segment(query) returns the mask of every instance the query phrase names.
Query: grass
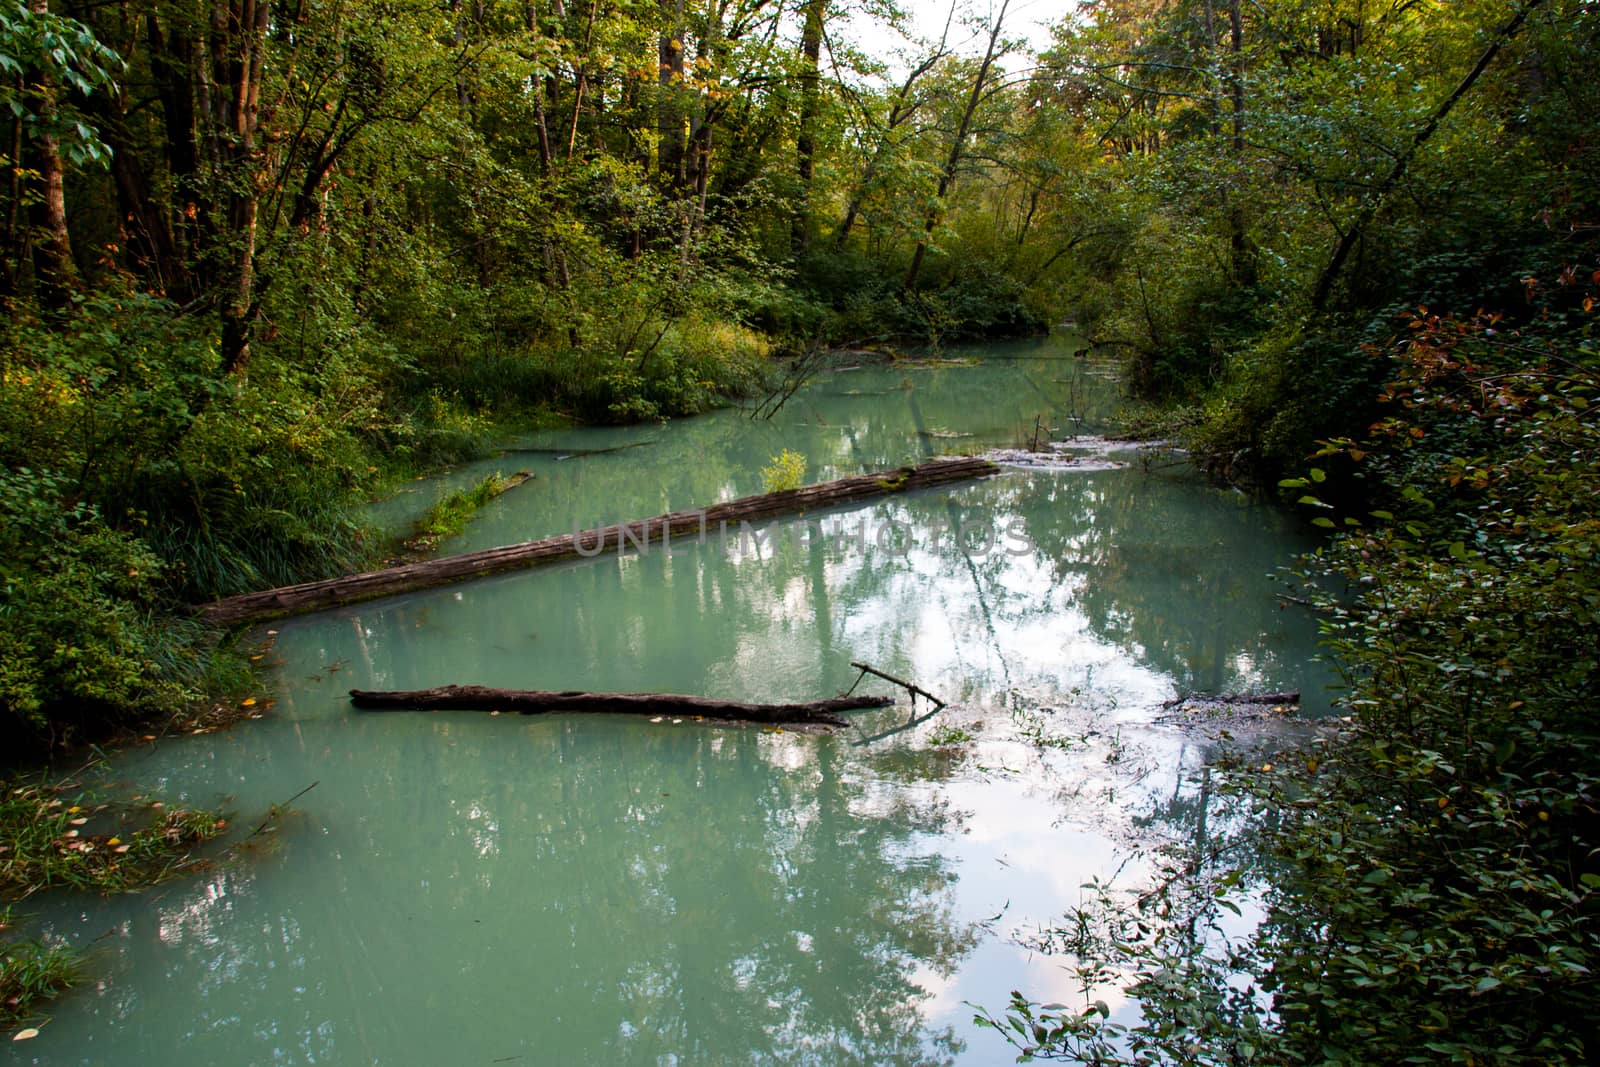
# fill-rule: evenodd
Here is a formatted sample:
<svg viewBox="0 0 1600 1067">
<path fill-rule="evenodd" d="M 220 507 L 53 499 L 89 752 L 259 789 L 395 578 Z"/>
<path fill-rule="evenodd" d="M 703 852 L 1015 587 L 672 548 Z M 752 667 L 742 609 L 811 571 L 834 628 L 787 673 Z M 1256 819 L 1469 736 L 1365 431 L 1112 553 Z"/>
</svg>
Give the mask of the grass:
<svg viewBox="0 0 1600 1067">
<path fill-rule="evenodd" d="M 10 783 L 0 798 L 0 893 L 17 900 L 50 888 L 69 888 L 105 893 L 131 890 L 159 882 L 193 864 L 192 848 L 218 835 L 227 823 L 214 813 L 151 802 L 139 806 L 98 803 L 90 796 L 40 784 Z M 145 824 L 135 824 L 142 812 Z"/>
<path fill-rule="evenodd" d="M 0 1025 L 8 1026 L 31 1016 L 38 1004 L 75 984 L 77 976 L 76 959 L 70 950 L 37 942 L 0 943 Z M 11 927 L 10 909 L 0 910 L 0 937 Z"/>
<path fill-rule="evenodd" d="M 405 541 L 406 547 L 413 551 L 425 551 L 434 547 L 444 538 L 461 534 L 476 513 L 501 494 L 527 480 L 531 475 L 525 470 L 508 477 L 498 473 L 487 476 L 468 488 L 452 492 L 437 502 L 416 522 L 412 534 Z"/>
<path fill-rule="evenodd" d="M 132 798 L 132 803 L 104 803 L 74 786 L 16 779 L 0 783 L 0 896 L 16 902 L 45 890 L 62 888 L 106 894 L 140 889 L 199 866 L 194 849 L 222 833 L 228 823 L 214 813 Z M 0 908 L 0 1024 L 9 1025 L 32 1016 L 43 1001 L 75 983 L 77 954 L 63 946 L 13 939 L 14 919 L 10 905 Z"/>
</svg>

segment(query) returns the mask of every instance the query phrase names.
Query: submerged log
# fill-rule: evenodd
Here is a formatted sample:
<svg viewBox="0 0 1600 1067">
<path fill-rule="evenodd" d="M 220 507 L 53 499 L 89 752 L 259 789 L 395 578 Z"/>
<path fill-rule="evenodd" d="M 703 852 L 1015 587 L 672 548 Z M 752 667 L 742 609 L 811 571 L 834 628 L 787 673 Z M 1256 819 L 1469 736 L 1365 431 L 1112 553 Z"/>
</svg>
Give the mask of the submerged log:
<svg viewBox="0 0 1600 1067">
<path fill-rule="evenodd" d="M 1177 697 L 1162 704 L 1162 708 L 1170 708 L 1189 703 L 1208 705 L 1282 705 L 1299 704 L 1301 697 L 1300 691 L 1286 691 L 1249 694 L 1195 695 Z"/>
<path fill-rule="evenodd" d="M 748 703 L 677 694 L 564 692 L 498 689 L 489 687 L 448 685 L 425 690 L 403 691 L 350 691 L 351 702 L 360 709 L 380 711 L 411 710 L 461 710 L 510 711 L 528 715 L 557 712 L 585 712 L 642 715 L 674 714 L 763 723 L 804 723 L 849 726 L 850 722 L 838 717 L 838 712 L 892 706 L 892 699 L 884 696 L 843 697 L 796 703 Z"/>
<path fill-rule="evenodd" d="M 1000 468 L 980 457 L 955 457 L 881 473 L 861 475 L 795 489 L 747 497 L 699 509 L 434 560 L 399 565 L 381 570 L 220 599 L 191 609 L 210 624 L 225 628 L 274 618 L 307 613 L 561 561 L 633 549 L 666 548 L 672 540 L 739 533 L 738 525 L 855 502 L 880 496 L 982 478 L 999 472 Z"/>
</svg>

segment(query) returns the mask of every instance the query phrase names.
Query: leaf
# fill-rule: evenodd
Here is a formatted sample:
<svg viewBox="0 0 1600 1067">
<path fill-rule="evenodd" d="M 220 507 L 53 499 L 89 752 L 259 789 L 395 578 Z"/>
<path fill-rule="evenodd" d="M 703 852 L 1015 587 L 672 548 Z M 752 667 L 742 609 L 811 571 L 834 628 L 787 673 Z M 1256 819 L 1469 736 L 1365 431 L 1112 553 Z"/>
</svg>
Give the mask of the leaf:
<svg viewBox="0 0 1600 1067">
<path fill-rule="evenodd" d="M 1474 988 L 1474 994 L 1482 994 L 1499 986 L 1502 984 L 1500 980 L 1492 976 L 1486 976 L 1478 981 Z"/>
<path fill-rule="evenodd" d="M 1312 520 L 1312 524 L 1322 527 L 1331 529 L 1337 527 L 1333 520 L 1326 517 L 1318 517 Z"/>
<path fill-rule="evenodd" d="M 1311 468 L 1309 472 L 1311 478 L 1313 482 L 1320 483 L 1324 482 L 1327 476 L 1325 472 L 1318 468 Z"/>
<path fill-rule="evenodd" d="M 1362 884 L 1375 885 L 1379 885 L 1388 881 L 1391 876 L 1389 871 L 1385 868 L 1376 868 L 1362 878 Z"/>
<path fill-rule="evenodd" d="M 13 1042 L 20 1041 L 31 1040 L 39 1035 L 40 1031 L 36 1028 L 29 1027 L 19 1031 L 12 1038 Z"/>
</svg>

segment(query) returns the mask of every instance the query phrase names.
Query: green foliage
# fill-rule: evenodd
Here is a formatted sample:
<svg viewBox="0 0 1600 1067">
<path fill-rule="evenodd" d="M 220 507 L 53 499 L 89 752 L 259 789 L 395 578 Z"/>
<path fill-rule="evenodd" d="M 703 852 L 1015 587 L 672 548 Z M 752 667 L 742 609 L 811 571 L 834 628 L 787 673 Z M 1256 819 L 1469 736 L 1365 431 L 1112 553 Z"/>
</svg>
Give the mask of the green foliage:
<svg viewBox="0 0 1600 1067">
<path fill-rule="evenodd" d="M 1316 588 L 1349 588 L 1347 597 L 1320 594 L 1327 638 L 1349 680 L 1350 731 L 1327 745 L 1232 775 L 1233 796 L 1257 814 L 1225 849 L 1267 858 L 1256 884 L 1197 855 L 1151 899 L 1171 900 L 1174 887 L 1215 886 L 1201 906 L 1173 911 L 1190 940 L 1143 932 L 1083 948 L 1089 958 L 1131 960 L 1132 976 L 1112 967 L 1096 977 L 1125 983 L 1144 1003 L 1144 1021 L 1130 1024 L 1016 997 L 999 1026 L 1033 1054 L 1121 1064 L 1143 1049 L 1155 1063 L 1589 1063 L 1600 960 L 1600 733 L 1590 712 L 1600 686 L 1600 657 L 1592 637 L 1600 614 L 1600 437 L 1592 399 L 1600 389 L 1588 280 L 1570 271 L 1555 286 L 1530 285 L 1545 309 L 1519 327 L 1495 315 L 1459 320 L 1418 312 L 1404 341 L 1386 352 L 1401 372 L 1386 395 L 1394 411 L 1366 442 L 1332 442 L 1307 475 L 1284 483 L 1342 534 L 1309 561 Z M 1395 503 L 1349 515 L 1322 500 L 1335 462 L 1365 469 Z M 1267 920 L 1241 944 L 1193 934 L 1230 895 L 1260 899 Z M 1249 977 L 1272 1001 L 1234 997 Z"/>
<path fill-rule="evenodd" d="M 951 724 L 941 724 L 932 731 L 929 736 L 929 744 L 938 747 L 952 746 L 970 743 L 974 738 L 972 733 L 962 727 Z"/>
<path fill-rule="evenodd" d="M 413 547 L 429 546 L 444 538 L 462 533 L 474 515 L 496 497 L 529 476 L 528 472 L 524 471 L 509 478 L 497 472 L 482 478 L 471 487 L 451 492 L 431 506 L 425 514 L 416 522 L 413 536 L 407 543 Z"/>
<path fill-rule="evenodd" d="M 109 528 L 95 508 L 70 499 L 70 480 L 59 474 L 21 468 L 0 473 L 0 578 L 6 589 L 6 604 L 0 615 L 0 734 L 31 739 L 82 724 L 104 725 L 165 710 L 192 697 L 208 662 L 198 627 L 164 617 L 162 561 L 138 538 Z"/>
<path fill-rule="evenodd" d="M 218 836 L 228 824 L 214 813 L 161 803 L 111 804 L 67 786 L 15 779 L 0 783 L 0 898 L 21 899 L 43 890 L 66 889 L 99 893 L 127 892 L 155 885 L 195 866 L 194 849 Z M 0 907 L 0 1023 L 10 1023 L 30 1017 L 42 1002 L 76 983 L 79 955 L 63 946 L 14 940 L 12 908 Z"/>
<path fill-rule="evenodd" d="M 6 851 L 0 854 L 0 893 L 14 897 L 59 887 L 106 892 L 125 891 L 158 883 L 190 865 L 193 847 L 217 836 L 227 823 L 214 813 L 156 803 L 137 809 L 100 803 L 91 796 L 37 784 L 15 781 L 5 783 L 0 800 L 0 840 L 6 841 Z"/>
<path fill-rule="evenodd" d="M 0 1025 L 7 1025 L 28 1018 L 39 1004 L 75 984 L 77 977 L 77 962 L 73 953 L 63 947 L 32 942 L 0 942 Z M 0 934 L 9 926 L 9 910 L 0 911 Z"/>
<path fill-rule="evenodd" d="M 113 76 L 124 66 L 118 54 L 100 42 L 89 27 L 72 18 L 33 9 L 23 0 L 0 4 L 0 104 L 30 139 L 45 136 L 63 138 L 62 147 L 73 165 L 109 163 L 110 149 L 79 112 L 58 106 L 59 85 L 85 95 L 113 89 Z"/>
<path fill-rule="evenodd" d="M 771 493 L 798 489 L 804 482 L 808 460 L 804 455 L 785 448 L 779 455 L 772 457 L 772 462 L 761 470 L 764 492 Z"/>
</svg>

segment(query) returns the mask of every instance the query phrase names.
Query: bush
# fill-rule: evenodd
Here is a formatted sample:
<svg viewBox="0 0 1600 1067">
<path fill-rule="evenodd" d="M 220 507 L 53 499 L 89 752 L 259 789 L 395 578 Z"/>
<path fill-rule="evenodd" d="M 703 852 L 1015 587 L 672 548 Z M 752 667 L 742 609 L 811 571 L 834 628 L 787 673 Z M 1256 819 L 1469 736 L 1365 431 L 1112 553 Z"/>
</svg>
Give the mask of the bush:
<svg viewBox="0 0 1600 1067">
<path fill-rule="evenodd" d="M 1308 562 L 1317 588 L 1349 588 L 1348 598 L 1320 597 L 1328 640 L 1346 675 L 1351 726 L 1331 744 L 1233 770 L 1232 794 L 1254 812 L 1229 841 L 1207 841 L 1134 916 L 1119 916 L 1112 901 L 1084 922 L 1112 926 L 1116 936 L 1084 947 L 1095 961 L 1132 960 L 1126 984 L 1146 1009 L 1139 1024 L 1113 1024 L 1092 1007 L 1080 1012 L 1014 998 L 1004 1019 L 984 1017 L 1032 1055 L 1124 1063 L 1129 1048 L 1162 1063 L 1583 1064 L 1593 1061 L 1593 1021 L 1600 1004 L 1600 736 L 1592 708 L 1600 691 L 1600 434 L 1591 400 L 1600 390 L 1600 365 L 1589 338 L 1590 296 L 1547 294 L 1549 310 L 1518 329 L 1488 315 L 1462 322 L 1420 312 L 1390 354 L 1403 373 L 1388 393 L 1393 412 L 1364 443 L 1334 442 L 1322 451 L 1388 482 L 1396 507 L 1343 515 L 1322 507 L 1318 522 L 1343 533 Z M 1266 921 L 1239 943 L 1223 939 L 1215 910 L 1242 894 L 1265 906 Z M 1156 917 L 1141 910 L 1152 899 L 1178 906 Z M 1301 494 L 1320 491 L 1315 475 L 1288 486 Z M 1119 971 L 1103 961 L 1088 968 L 1101 981 Z"/>
<path fill-rule="evenodd" d="M 58 474 L 23 469 L 0 473 L 0 577 L 7 594 L 0 622 L 0 733 L 30 742 L 90 724 L 100 727 L 164 711 L 194 696 L 207 662 L 198 627 L 165 617 L 163 563 L 140 539 L 108 528 L 95 508 L 68 499 L 68 480 Z"/>
</svg>

